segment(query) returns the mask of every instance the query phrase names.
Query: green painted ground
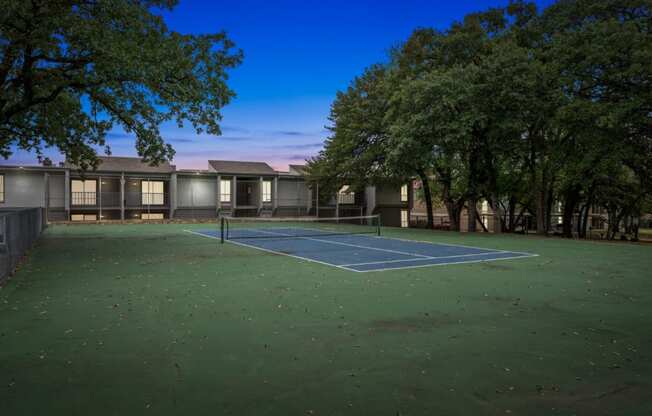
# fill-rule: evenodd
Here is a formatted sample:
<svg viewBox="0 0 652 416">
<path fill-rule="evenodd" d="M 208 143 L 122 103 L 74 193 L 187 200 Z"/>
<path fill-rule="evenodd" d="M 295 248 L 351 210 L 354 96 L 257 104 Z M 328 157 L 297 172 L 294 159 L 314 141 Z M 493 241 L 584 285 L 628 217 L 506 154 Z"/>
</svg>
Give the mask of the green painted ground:
<svg viewBox="0 0 652 416">
<path fill-rule="evenodd" d="M 513 236 L 467 235 L 417 230 L 386 230 L 385 235 L 538 253 L 538 258 L 360 274 L 227 244 L 182 232 L 183 228 L 203 228 L 207 225 L 91 225 L 51 227 L 16 276 L 0 292 L 0 415 L 507 415 L 652 415 L 652 246 Z"/>
</svg>

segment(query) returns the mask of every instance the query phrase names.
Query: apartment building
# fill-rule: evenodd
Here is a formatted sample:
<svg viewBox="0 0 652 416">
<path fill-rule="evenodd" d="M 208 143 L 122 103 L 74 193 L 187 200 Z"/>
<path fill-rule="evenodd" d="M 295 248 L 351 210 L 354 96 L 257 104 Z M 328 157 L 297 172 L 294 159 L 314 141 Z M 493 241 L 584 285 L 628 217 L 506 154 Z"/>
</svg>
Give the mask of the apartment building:
<svg viewBox="0 0 652 416">
<path fill-rule="evenodd" d="M 380 214 L 384 226 L 407 226 L 413 197 L 409 186 L 367 186 L 363 192 L 356 192 L 344 185 L 336 195 L 319 195 L 319 184 L 307 182 L 304 165 L 290 165 L 288 171 L 278 171 L 263 162 L 207 160 L 207 169 L 197 170 L 178 169 L 169 163 L 151 166 L 133 157 L 100 157 L 100 163 L 96 170 L 82 171 L 76 166 L 66 163 L 59 166 L 0 166 L 0 208 L 33 207 L 44 207 L 48 221 L 90 222 L 116 220 L 210 219 L 222 216 L 254 216 L 263 217 L 312 216 L 324 217 Z"/>
</svg>

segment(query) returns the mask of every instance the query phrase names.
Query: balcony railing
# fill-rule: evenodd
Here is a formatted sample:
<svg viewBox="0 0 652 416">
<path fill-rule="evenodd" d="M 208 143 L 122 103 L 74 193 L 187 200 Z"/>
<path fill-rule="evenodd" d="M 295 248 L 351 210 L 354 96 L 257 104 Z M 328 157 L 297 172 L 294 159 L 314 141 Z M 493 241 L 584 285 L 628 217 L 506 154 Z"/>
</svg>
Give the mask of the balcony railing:
<svg viewBox="0 0 652 416">
<path fill-rule="evenodd" d="M 121 196 L 121 192 L 71 192 L 71 197 L 70 201 L 71 207 L 92 207 L 119 208 L 121 204 L 120 200 Z M 167 207 L 169 203 L 169 198 L 167 193 L 154 193 L 126 192 L 124 195 L 124 208 L 131 208 L 154 207 Z"/>
<path fill-rule="evenodd" d="M 96 206 L 98 202 L 97 199 L 97 192 L 71 192 L 71 206 Z"/>
<path fill-rule="evenodd" d="M 125 205 L 127 208 L 144 207 L 163 207 L 168 205 L 169 198 L 167 193 L 146 193 L 135 192 L 131 193 L 125 193 Z"/>
</svg>

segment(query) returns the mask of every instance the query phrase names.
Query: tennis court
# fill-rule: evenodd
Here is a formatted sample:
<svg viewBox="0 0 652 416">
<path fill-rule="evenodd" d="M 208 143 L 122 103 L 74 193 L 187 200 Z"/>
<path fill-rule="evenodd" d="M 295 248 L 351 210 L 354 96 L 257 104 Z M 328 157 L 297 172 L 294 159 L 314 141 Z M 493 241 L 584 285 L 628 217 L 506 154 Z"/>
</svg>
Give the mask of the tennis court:
<svg viewBox="0 0 652 416">
<path fill-rule="evenodd" d="M 415 241 L 380 236 L 379 220 L 377 216 L 360 217 L 333 218 L 319 219 L 307 218 L 302 220 L 256 219 L 244 219 L 226 220 L 220 229 L 204 229 L 190 232 L 202 236 L 212 238 L 263 251 L 336 267 L 355 272 L 366 272 L 492 261 L 514 259 L 536 256 L 536 254 L 447 244 Z"/>
</svg>

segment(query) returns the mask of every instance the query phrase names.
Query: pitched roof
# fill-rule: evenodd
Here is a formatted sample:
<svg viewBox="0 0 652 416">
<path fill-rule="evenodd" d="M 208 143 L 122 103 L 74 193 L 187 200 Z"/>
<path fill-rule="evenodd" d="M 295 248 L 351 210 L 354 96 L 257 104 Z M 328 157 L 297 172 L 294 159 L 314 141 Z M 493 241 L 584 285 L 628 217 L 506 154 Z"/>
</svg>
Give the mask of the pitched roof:
<svg viewBox="0 0 652 416">
<path fill-rule="evenodd" d="M 171 165 L 167 162 L 163 162 L 157 166 L 152 166 L 136 157 L 125 157 L 99 156 L 100 162 L 96 171 L 101 172 L 130 172 L 153 173 L 170 173 L 175 171 L 175 166 Z M 78 167 L 67 162 L 66 162 L 65 166 L 72 169 L 78 169 Z"/>
<path fill-rule="evenodd" d="M 289 167 L 290 173 L 295 173 L 299 175 L 305 175 L 306 173 L 306 165 L 302 165 L 290 164 Z"/>
<path fill-rule="evenodd" d="M 209 160 L 209 166 L 215 171 L 219 173 L 238 174 L 272 175 L 276 173 L 269 165 L 263 162 L 234 161 L 214 160 Z"/>
</svg>

